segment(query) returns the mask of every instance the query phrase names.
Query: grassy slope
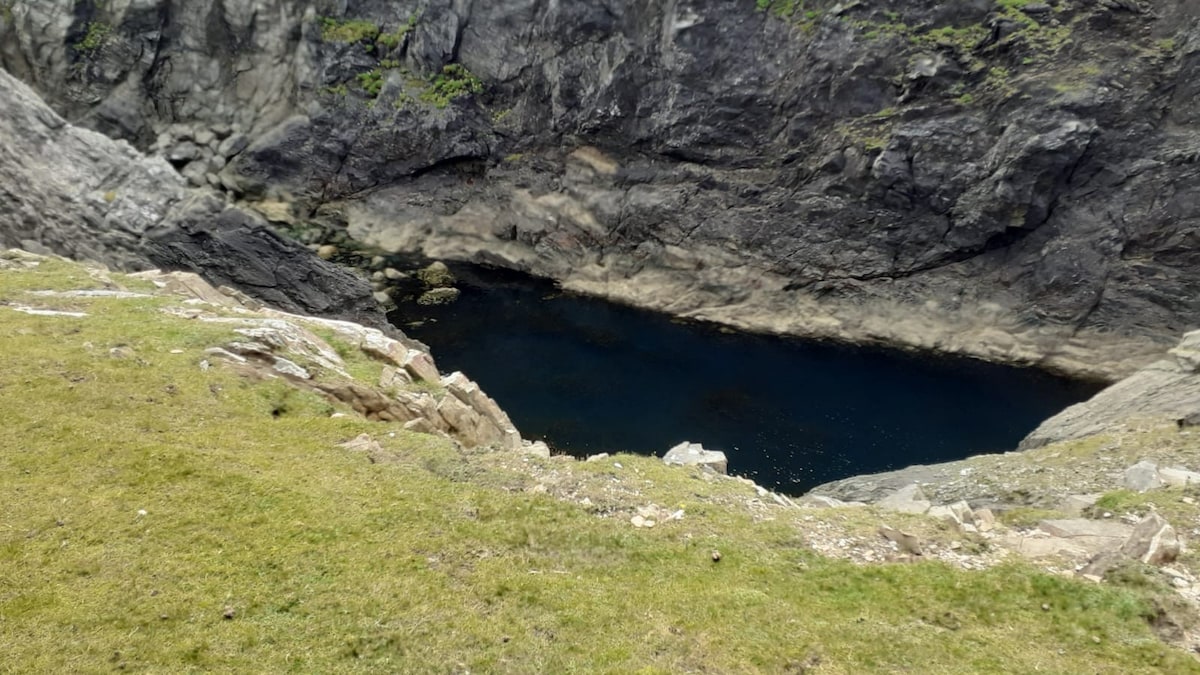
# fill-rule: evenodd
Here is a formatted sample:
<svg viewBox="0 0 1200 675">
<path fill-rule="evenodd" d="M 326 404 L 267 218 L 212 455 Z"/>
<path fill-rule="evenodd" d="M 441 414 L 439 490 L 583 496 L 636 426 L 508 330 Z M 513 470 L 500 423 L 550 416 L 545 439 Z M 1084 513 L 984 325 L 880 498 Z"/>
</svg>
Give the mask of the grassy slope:
<svg viewBox="0 0 1200 675">
<path fill-rule="evenodd" d="M 622 518 L 600 518 L 583 507 L 519 491 L 524 479 L 434 438 L 349 418 L 329 419 L 330 405 L 271 383 L 248 384 L 219 369 L 199 371 L 200 349 L 219 341 L 229 330 L 168 317 L 156 309 L 170 300 L 51 300 L 55 307 L 72 305 L 92 313 L 88 318 L 40 317 L 0 310 L 0 672 L 233 671 L 782 672 L 858 673 L 869 672 L 1180 672 L 1196 670 L 1193 660 L 1158 643 L 1146 625 L 1149 603 L 1131 591 L 1050 577 L 1018 564 L 970 574 L 932 563 L 859 566 L 820 558 L 802 547 L 794 524 L 753 521 L 748 513 L 702 506 L 708 493 L 737 487 L 698 481 L 647 458 L 621 457 L 649 502 L 690 505 L 685 519 L 638 531 Z M 37 272 L 0 272 L 0 301 L 25 300 L 27 288 L 81 288 L 97 284 L 75 266 L 52 262 Z M 363 431 L 375 434 L 389 454 L 379 462 L 336 446 Z M 594 472 L 606 479 L 611 470 L 551 460 L 562 471 Z M 108 350 L 123 343 L 134 356 L 115 359 Z M 714 547 L 725 554 L 718 564 L 709 559 Z"/>
</svg>

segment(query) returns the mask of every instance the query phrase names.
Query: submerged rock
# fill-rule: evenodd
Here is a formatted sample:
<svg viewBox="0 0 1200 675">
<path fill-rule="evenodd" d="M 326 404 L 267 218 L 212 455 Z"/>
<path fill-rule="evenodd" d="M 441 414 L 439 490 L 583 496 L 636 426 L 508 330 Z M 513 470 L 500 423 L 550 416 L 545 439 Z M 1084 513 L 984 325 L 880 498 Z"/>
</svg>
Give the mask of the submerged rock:
<svg viewBox="0 0 1200 675">
<path fill-rule="evenodd" d="M 449 287 L 457 281 L 445 263 L 436 261 L 421 269 L 416 274 L 417 278 L 426 286 L 432 288 Z"/>
<path fill-rule="evenodd" d="M 417 299 L 417 303 L 421 305 L 439 305 L 453 303 L 460 295 L 460 291 L 455 288 L 442 287 L 431 289 L 421 294 Z"/>
</svg>

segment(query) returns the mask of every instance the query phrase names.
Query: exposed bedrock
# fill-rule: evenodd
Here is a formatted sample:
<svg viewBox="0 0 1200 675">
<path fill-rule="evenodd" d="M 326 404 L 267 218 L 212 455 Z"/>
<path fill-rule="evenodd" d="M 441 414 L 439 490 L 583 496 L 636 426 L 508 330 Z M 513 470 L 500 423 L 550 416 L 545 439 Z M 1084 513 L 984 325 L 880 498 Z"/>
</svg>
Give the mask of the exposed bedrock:
<svg viewBox="0 0 1200 675">
<path fill-rule="evenodd" d="M 67 118 L 161 153 L 196 184 L 209 184 L 238 200 L 289 203 L 288 223 L 337 225 L 371 246 L 505 265 L 561 280 L 566 286 L 680 314 L 769 331 L 934 349 L 1112 378 L 1152 361 L 1184 331 L 1200 327 L 1200 164 L 1200 6 L 1188 0 L 1005 2 L 974 0 L 775 1 L 763 11 L 751 0 L 538 1 L 227 0 L 14 0 L 0 19 L 0 58 L 7 69 L 35 85 Z"/>
<path fill-rule="evenodd" d="M 388 326 L 363 279 L 314 256 L 302 246 L 273 232 L 257 214 L 229 205 L 217 194 L 189 189 L 178 173 L 161 158 L 147 158 L 127 143 L 67 123 L 43 103 L 28 87 L 0 70 L 0 248 L 17 247 L 103 263 L 125 270 L 159 267 L 198 272 L 217 285 L 229 285 L 289 311 L 342 317 L 384 327 Z"/>
</svg>

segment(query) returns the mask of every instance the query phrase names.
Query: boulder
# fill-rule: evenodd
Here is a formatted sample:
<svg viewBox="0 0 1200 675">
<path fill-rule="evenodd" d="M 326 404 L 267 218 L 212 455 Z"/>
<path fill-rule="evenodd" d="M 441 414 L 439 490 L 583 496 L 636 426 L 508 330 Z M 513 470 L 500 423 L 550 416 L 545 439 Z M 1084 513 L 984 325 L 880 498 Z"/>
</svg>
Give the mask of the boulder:
<svg viewBox="0 0 1200 675">
<path fill-rule="evenodd" d="M 438 383 L 441 378 L 432 356 L 427 352 L 409 348 L 405 354 L 400 364 L 411 375 L 418 380 L 431 383 Z"/>
<path fill-rule="evenodd" d="M 1140 521 L 1121 547 L 1120 552 L 1145 564 L 1158 565 L 1174 561 L 1182 551 L 1182 544 L 1174 528 L 1156 513 L 1151 513 Z"/>
<path fill-rule="evenodd" d="M 932 504 L 926 497 L 918 484 L 914 483 L 899 489 L 875 503 L 880 509 L 905 513 L 922 514 L 930 510 Z"/>
<path fill-rule="evenodd" d="M 1123 474 L 1122 484 L 1128 489 L 1141 492 L 1159 488 L 1165 485 L 1159 475 L 1158 468 L 1155 463 L 1147 460 L 1142 460 L 1126 469 Z"/>
<path fill-rule="evenodd" d="M 663 457 L 664 464 L 672 465 L 695 466 L 707 467 L 721 474 L 727 473 L 728 463 L 724 452 L 706 449 L 700 444 L 685 441 L 671 448 Z"/>
<path fill-rule="evenodd" d="M 948 522 L 965 529 L 975 530 L 975 515 L 967 502 L 961 500 L 952 504 L 932 506 L 928 509 L 927 514 L 932 517 Z"/>
<path fill-rule="evenodd" d="M 436 261 L 426 267 L 418 271 L 416 275 L 419 280 L 426 286 L 431 288 L 446 287 L 451 285 L 455 282 L 455 278 L 444 262 Z"/>
</svg>

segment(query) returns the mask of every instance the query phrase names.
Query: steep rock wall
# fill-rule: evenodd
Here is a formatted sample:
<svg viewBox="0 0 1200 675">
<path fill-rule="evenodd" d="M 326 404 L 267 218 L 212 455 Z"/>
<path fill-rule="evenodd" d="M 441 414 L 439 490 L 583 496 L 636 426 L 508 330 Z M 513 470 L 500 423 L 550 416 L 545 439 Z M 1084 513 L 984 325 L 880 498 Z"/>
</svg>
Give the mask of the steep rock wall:
<svg viewBox="0 0 1200 675">
<path fill-rule="evenodd" d="M 127 271 L 155 266 L 199 272 L 214 283 L 233 285 L 248 294 L 291 311 L 356 319 L 384 328 L 388 326 L 363 279 L 313 256 L 303 247 L 272 232 L 258 215 L 229 205 L 217 194 L 189 189 L 183 179 L 162 159 L 145 157 L 127 143 L 66 123 L 25 85 L 0 70 L 0 248 L 18 247 L 104 263 Z"/>
<path fill-rule="evenodd" d="M 67 117 L 171 155 L 179 125 L 245 131 L 247 141 L 172 160 L 192 176 L 246 200 L 281 199 L 293 205 L 288 220 L 338 224 L 367 244 L 511 266 L 562 280 L 569 286 L 683 314 L 764 330 L 955 351 L 1103 377 L 1122 375 L 1152 359 L 1200 317 L 1200 259 L 1196 231 L 1200 145 L 1200 7 L 1185 0 L 1060 0 L 1048 3 L 926 0 L 823 1 L 673 0 L 587 2 L 497 1 L 114 0 L 104 4 L 70 0 L 13 1 L 0 26 L 3 66 L 38 86 Z"/>
</svg>

